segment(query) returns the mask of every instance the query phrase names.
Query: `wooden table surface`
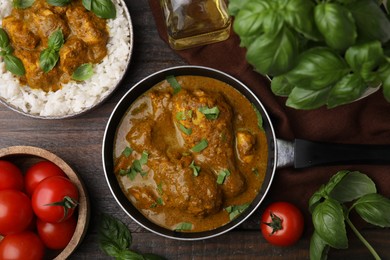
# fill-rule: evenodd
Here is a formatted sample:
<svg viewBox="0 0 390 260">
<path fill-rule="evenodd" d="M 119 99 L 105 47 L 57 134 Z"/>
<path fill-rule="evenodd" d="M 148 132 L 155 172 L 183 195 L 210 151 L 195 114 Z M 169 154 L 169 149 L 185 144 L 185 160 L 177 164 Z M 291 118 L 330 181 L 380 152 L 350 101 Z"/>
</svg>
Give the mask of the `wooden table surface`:
<svg viewBox="0 0 390 260">
<path fill-rule="evenodd" d="M 131 230 L 133 237 L 133 243 L 130 249 L 144 253 L 156 253 L 171 259 L 309 259 L 309 242 L 310 234 L 305 236 L 294 246 L 284 248 L 272 246 L 264 240 L 258 228 L 261 211 L 257 212 L 239 228 L 218 237 L 201 241 L 190 242 L 173 240 L 161 237 L 144 229 L 131 220 L 121 209 L 110 192 L 104 176 L 101 157 L 102 140 L 106 124 L 114 106 L 131 86 L 151 73 L 172 66 L 187 64 L 159 38 L 147 1 L 134 1 L 126 0 L 133 24 L 134 34 L 134 49 L 130 67 L 121 85 L 107 101 L 96 109 L 77 118 L 61 120 L 45 120 L 29 118 L 0 105 L 0 148 L 17 145 L 29 145 L 44 148 L 58 155 L 74 168 L 82 177 L 87 187 L 91 203 L 92 212 L 88 231 L 82 243 L 72 256 L 71 259 L 111 259 L 99 249 L 97 237 L 98 224 L 97 219 L 99 212 L 104 212 L 112 215 L 122 220 Z M 390 259 L 390 239 L 389 230 L 371 229 L 362 231 L 384 259 Z M 348 250 L 331 250 L 330 259 L 370 259 L 371 257 L 367 250 L 354 236 L 350 236 L 350 245 Z"/>
</svg>

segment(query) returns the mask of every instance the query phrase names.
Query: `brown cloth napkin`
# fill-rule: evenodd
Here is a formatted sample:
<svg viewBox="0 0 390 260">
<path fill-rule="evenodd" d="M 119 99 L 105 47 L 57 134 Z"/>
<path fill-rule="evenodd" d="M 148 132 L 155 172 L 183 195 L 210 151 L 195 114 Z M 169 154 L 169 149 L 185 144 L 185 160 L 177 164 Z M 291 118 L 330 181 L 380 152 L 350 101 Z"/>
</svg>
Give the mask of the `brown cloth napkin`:
<svg viewBox="0 0 390 260">
<path fill-rule="evenodd" d="M 191 65 L 199 65 L 214 68 L 225 72 L 241 81 L 254 91 L 264 105 L 271 118 L 277 138 L 288 140 L 299 138 L 316 141 L 343 143 L 370 144 L 390 144 L 390 103 L 386 102 L 381 91 L 359 101 L 332 109 L 323 108 L 307 111 L 291 109 L 285 106 L 285 98 L 275 96 L 270 89 L 270 85 L 266 78 L 255 72 L 245 59 L 245 49 L 239 47 L 240 40 L 236 34 L 232 31 L 230 38 L 222 42 L 175 52 Z M 312 194 L 334 174 L 340 170 L 357 170 L 367 174 L 376 183 L 378 192 L 389 198 L 390 194 L 390 165 L 385 166 L 373 165 L 342 165 L 340 166 L 324 166 L 298 170 L 291 167 L 277 170 L 266 200 L 264 204 L 276 201 L 288 201 L 298 206 L 303 211 L 307 224 L 311 223 L 308 208 L 308 201 Z M 155 0 L 148 0 L 153 14 L 158 31 L 162 39 L 167 42 L 166 30 L 159 2 Z"/>
</svg>

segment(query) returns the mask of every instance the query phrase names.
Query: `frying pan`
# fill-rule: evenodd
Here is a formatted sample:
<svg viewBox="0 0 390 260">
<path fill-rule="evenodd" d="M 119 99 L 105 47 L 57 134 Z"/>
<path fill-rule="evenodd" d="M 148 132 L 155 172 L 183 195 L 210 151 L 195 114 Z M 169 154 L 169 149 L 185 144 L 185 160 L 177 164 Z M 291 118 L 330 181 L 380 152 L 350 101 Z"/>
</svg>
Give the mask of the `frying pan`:
<svg viewBox="0 0 390 260">
<path fill-rule="evenodd" d="M 210 68 L 198 66 L 180 66 L 161 70 L 147 77 L 136 84 L 123 96 L 114 109 L 108 121 L 103 138 L 102 153 L 102 158 L 105 177 L 112 194 L 120 206 L 133 220 L 146 229 L 159 235 L 169 238 L 181 240 L 200 240 L 218 236 L 234 228 L 246 220 L 260 205 L 268 192 L 277 168 L 292 166 L 296 168 L 303 168 L 321 165 L 344 164 L 381 164 L 390 163 L 390 147 L 383 145 L 360 145 L 342 144 L 322 143 L 299 139 L 288 141 L 276 138 L 271 121 L 264 107 L 258 98 L 249 88 L 239 81 L 226 73 Z M 158 83 L 166 79 L 170 75 L 178 76 L 183 75 L 194 75 L 210 77 L 225 82 L 239 91 L 252 103 L 257 107 L 263 119 L 263 125 L 267 138 L 268 152 L 268 164 L 263 184 L 258 194 L 247 209 L 235 219 L 225 225 L 210 231 L 196 232 L 179 232 L 166 229 L 148 220 L 142 213 L 135 208 L 122 191 L 114 173 L 114 142 L 117 128 L 130 105 L 142 94 Z"/>
</svg>

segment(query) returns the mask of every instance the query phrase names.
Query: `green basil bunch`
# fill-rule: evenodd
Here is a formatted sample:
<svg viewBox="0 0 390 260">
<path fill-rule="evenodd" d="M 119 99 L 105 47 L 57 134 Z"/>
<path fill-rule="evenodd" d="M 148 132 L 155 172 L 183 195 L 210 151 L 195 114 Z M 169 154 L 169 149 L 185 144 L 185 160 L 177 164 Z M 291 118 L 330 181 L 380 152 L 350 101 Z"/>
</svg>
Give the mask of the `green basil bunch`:
<svg viewBox="0 0 390 260">
<path fill-rule="evenodd" d="M 53 69 L 59 59 L 59 51 L 62 46 L 63 46 L 64 42 L 64 37 L 61 29 L 58 29 L 49 36 L 48 41 L 48 48 L 45 49 L 41 52 L 39 61 L 40 67 L 46 73 Z"/>
<path fill-rule="evenodd" d="M 13 49 L 11 45 L 10 44 L 9 38 L 7 34 L 4 29 L 0 28 L 0 56 L 3 57 L 5 64 L 6 69 L 12 73 L 19 76 L 23 76 L 25 73 L 25 69 L 23 64 L 21 60 L 12 54 L 13 53 Z"/>
<path fill-rule="evenodd" d="M 328 250 L 332 247 L 338 249 L 344 249 L 348 247 L 348 241 L 345 222 L 347 223 L 360 240 L 364 243 L 369 250 L 376 259 L 381 259 L 376 252 L 362 236 L 353 224 L 349 218 L 349 214 L 353 209 L 368 223 L 382 227 L 390 227 L 390 200 L 377 193 L 376 187 L 374 183 L 367 175 L 357 171 L 340 171 L 333 176 L 326 185 L 321 186 L 320 189 L 313 194 L 309 201 L 309 209 L 312 214 L 313 225 L 315 229 L 310 242 L 310 259 L 326 259 Z M 346 203 L 351 206 L 347 207 Z"/>
<path fill-rule="evenodd" d="M 233 28 L 240 38 L 242 47 L 247 49 L 246 58 L 256 71 L 272 78 L 271 89 L 277 95 L 287 97 L 286 105 L 298 109 L 313 109 L 326 105 L 328 109 L 352 102 L 360 97 L 371 87 L 382 86 L 384 96 L 390 103 L 390 20 L 376 0 L 276 0 L 272 1 L 262 0 L 230 0 L 229 5 L 229 13 L 235 17 Z"/>
</svg>

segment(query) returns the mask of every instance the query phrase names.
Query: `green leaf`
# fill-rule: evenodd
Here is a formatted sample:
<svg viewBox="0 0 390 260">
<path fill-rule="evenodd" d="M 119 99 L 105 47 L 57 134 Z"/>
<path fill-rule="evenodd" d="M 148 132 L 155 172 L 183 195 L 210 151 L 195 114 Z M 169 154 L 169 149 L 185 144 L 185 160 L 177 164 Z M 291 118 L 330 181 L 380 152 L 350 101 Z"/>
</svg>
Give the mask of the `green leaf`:
<svg viewBox="0 0 390 260">
<path fill-rule="evenodd" d="M 343 6 L 337 3 L 321 3 L 316 6 L 314 10 L 314 16 L 315 22 L 319 30 L 324 37 L 327 45 L 335 49 L 340 50 L 344 50 L 355 43 L 357 36 L 357 31 L 353 17 L 349 10 Z"/>
<path fill-rule="evenodd" d="M 371 193 L 373 194 L 368 194 L 362 197 L 354 203 L 354 207 L 357 212 L 363 219 L 369 223 L 382 227 L 390 227 L 390 200 L 377 193 Z"/>
<path fill-rule="evenodd" d="M 39 64 L 40 62 L 40 68 L 46 73 L 53 69 L 59 59 L 59 55 L 58 52 L 52 49 L 48 48 L 48 49 L 43 50 L 40 55 Z"/>
<path fill-rule="evenodd" d="M 206 148 L 207 148 L 208 144 L 207 140 L 205 139 L 203 139 L 193 147 L 191 149 L 192 152 L 194 152 L 198 153 L 202 151 Z"/>
<path fill-rule="evenodd" d="M 390 40 L 390 22 L 386 15 L 375 1 L 371 0 L 359 0 L 346 6 L 352 14 L 356 23 L 357 27 L 358 37 L 358 42 L 365 42 L 374 40 L 378 40 L 382 42 L 380 43 L 385 43 Z"/>
<path fill-rule="evenodd" d="M 212 120 L 214 120 L 218 118 L 220 111 L 218 107 L 216 106 L 210 108 L 206 106 L 198 108 L 198 111 L 205 115 L 206 118 Z"/>
<path fill-rule="evenodd" d="M 246 3 L 250 2 L 250 0 L 230 0 L 228 3 L 228 10 L 230 15 L 232 16 L 236 16 L 241 9 L 246 5 Z"/>
<path fill-rule="evenodd" d="M 92 7 L 92 1 L 94 0 L 82 0 L 82 3 L 85 8 L 90 11 L 91 11 Z"/>
<path fill-rule="evenodd" d="M 256 38 L 248 48 L 246 56 L 249 63 L 253 65 L 258 72 L 262 74 L 267 74 L 273 76 L 279 75 L 291 69 L 295 63 L 298 53 L 298 41 L 296 35 L 291 30 L 286 27 L 283 27 L 278 34 L 274 36 L 270 34 L 263 34 Z"/>
<path fill-rule="evenodd" d="M 325 185 L 322 185 L 317 191 L 313 193 L 313 194 L 309 200 L 309 209 L 310 213 L 312 213 L 315 207 L 323 201 L 323 199 L 327 197 L 327 194 L 325 190 Z"/>
<path fill-rule="evenodd" d="M 271 85 L 271 89 L 273 93 L 279 96 L 288 96 L 292 91 L 295 86 L 290 83 L 287 79 L 285 75 L 282 75 L 272 78 Z"/>
<path fill-rule="evenodd" d="M 4 29 L 0 28 L 0 48 L 5 49 L 8 45 L 9 47 L 9 39 L 8 35 Z"/>
<path fill-rule="evenodd" d="M 174 230 L 177 231 L 188 231 L 192 230 L 192 223 L 188 222 L 182 222 L 178 224 Z"/>
<path fill-rule="evenodd" d="M 246 210 L 250 205 L 250 203 L 244 203 L 246 204 L 238 205 L 234 205 L 226 207 L 225 209 L 229 214 L 229 219 L 232 220 L 234 219 Z"/>
<path fill-rule="evenodd" d="M 340 202 L 348 202 L 359 198 L 363 196 L 368 194 L 377 192 L 375 184 L 367 175 L 362 173 L 358 171 L 353 171 L 345 175 L 334 187 L 329 193 L 332 198 Z"/>
<path fill-rule="evenodd" d="M 119 260 L 145 260 L 145 257 L 144 259 L 143 255 L 137 253 L 129 250 L 121 250 L 123 251 L 119 251 L 114 257 Z"/>
<path fill-rule="evenodd" d="M 127 146 L 122 152 L 122 153 L 125 157 L 129 157 L 133 151 L 133 149 L 132 148 Z"/>
<path fill-rule="evenodd" d="M 166 79 L 173 89 L 173 94 L 177 94 L 181 89 L 181 85 L 180 85 L 175 77 L 176 76 L 170 75 L 166 77 Z"/>
<path fill-rule="evenodd" d="M 231 173 L 230 172 L 228 169 L 224 169 L 220 171 L 219 172 L 217 177 L 217 181 L 216 182 L 221 185 L 223 184 L 226 178 L 226 177 L 230 176 Z"/>
<path fill-rule="evenodd" d="M 373 71 L 377 69 L 378 66 L 382 63 L 384 59 L 384 55 L 382 47 L 380 41 L 372 41 L 370 42 L 353 46 L 347 49 L 345 56 L 346 61 L 350 66 L 354 72 L 359 73 L 360 76 L 367 81 L 372 81 L 376 79 L 372 77 Z"/>
<path fill-rule="evenodd" d="M 17 9 L 24 9 L 28 8 L 32 6 L 34 2 L 34 0 L 12 0 L 13 4 L 13 7 Z"/>
<path fill-rule="evenodd" d="M 79 81 L 83 81 L 88 79 L 92 77 L 93 75 L 93 69 L 92 64 L 88 63 L 80 65 L 72 74 L 72 79 Z"/>
<path fill-rule="evenodd" d="M 48 41 L 48 49 L 51 49 L 55 51 L 59 51 L 62 46 L 63 46 L 64 42 L 64 36 L 61 29 L 58 29 L 49 36 Z"/>
<path fill-rule="evenodd" d="M 316 206 L 313 211 L 312 215 L 312 219 L 315 230 L 324 242 L 335 248 L 340 249 L 344 249 L 348 247 L 348 242 L 344 220 L 343 208 L 338 202 L 332 199 L 327 199 Z"/>
<path fill-rule="evenodd" d="M 348 73 L 350 69 L 342 58 L 331 49 L 326 47 L 315 47 L 304 52 L 299 56 L 298 63 L 291 71 L 286 74 L 287 80 L 292 84 L 300 88 L 311 90 L 317 90 L 326 88 L 340 80 L 344 75 Z"/>
<path fill-rule="evenodd" d="M 106 19 L 114 19 L 116 16 L 116 10 L 115 6 L 112 2 L 111 0 L 90 0 L 92 1 L 91 6 L 91 10 L 99 17 Z"/>
<path fill-rule="evenodd" d="M 99 245 L 101 249 L 105 253 L 110 256 L 116 257 L 121 251 L 129 248 L 132 242 L 132 238 L 131 234 L 129 230 L 122 222 L 115 218 L 107 214 L 102 213 L 101 216 L 99 225 L 98 234 Z"/>
<path fill-rule="evenodd" d="M 367 88 L 368 87 L 364 80 L 359 76 L 355 74 L 349 74 L 345 76 L 338 82 L 333 86 L 329 94 L 327 104 L 328 108 L 333 108 L 341 105 L 350 103 L 355 100 L 362 96 L 362 95 Z"/>
<path fill-rule="evenodd" d="M 202 167 L 195 165 L 194 159 L 189 166 L 191 170 L 192 169 L 193 170 L 193 174 L 194 176 L 198 176 L 201 168 Z"/>
<path fill-rule="evenodd" d="M 382 80 L 383 94 L 385 98 L 389 103 L 390 101 L 390 63 L 388 62 L 386 63 L 385 63 L 380 67 L 378 71 L 379 77 Z"/>
<path fill-rule="evenodd" d="M 326 88 L 318 90 L 311 90 L 295 87 L 290 94 L 286 102 L 286 105 L 293 108 L 298 109 L 306 110 L 319 108 L 320 107 L 326 104 L 328 95 L 331 88 Z"/>
<path fill-rule="evenodd" d="M 310 241 L 310 259 L 322 260 L 326 260 L 327 259 L 327 255 L 330 248 L 322 238 L 318 235 L 316 231 L 314 231 Z"/>
<path fill-rule="evenodd" d="M 23 64 L 21 60 L 15 56 L 11 55 L 12 54 L 8 54 L 4 56 L 4 60 L 6 69 L 7 70 L 14 74 L 19 76 L 23 76 L 25 73 L 25 69 Z"/>
<path fill-rule="evenodd" d="M 49 4 L 53 6 L 65 6 L 71 3 L 71 0 L 46 0 L 48 4 Z"/>
</svg>

